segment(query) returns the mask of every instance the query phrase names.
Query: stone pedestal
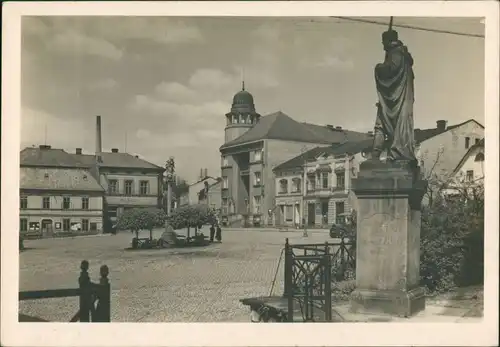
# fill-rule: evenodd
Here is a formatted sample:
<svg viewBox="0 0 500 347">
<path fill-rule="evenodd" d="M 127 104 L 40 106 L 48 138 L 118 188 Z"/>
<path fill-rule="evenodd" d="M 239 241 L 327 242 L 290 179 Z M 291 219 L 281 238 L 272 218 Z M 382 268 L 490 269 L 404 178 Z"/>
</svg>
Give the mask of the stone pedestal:
<svg viewBox="0 0 500 347">
<path fill-rule="evenodd" d="M 378 160 L 369 160 L 361 163 L 358 178 L 353 179 L 353 189 L 358 199 L 357 222 L 356 277 L 356 288 L 351 297 L 351 313 L 362 313 L 388 314 L 403 317 L 410 317 L 425 308 L 425 294 L 423 289 L 419 287 L 421 213 L 420 209 L 427 182 L 422 179 L 419 168 L 416 163 L 404 162 L 382 162 Z"/>
</svg>

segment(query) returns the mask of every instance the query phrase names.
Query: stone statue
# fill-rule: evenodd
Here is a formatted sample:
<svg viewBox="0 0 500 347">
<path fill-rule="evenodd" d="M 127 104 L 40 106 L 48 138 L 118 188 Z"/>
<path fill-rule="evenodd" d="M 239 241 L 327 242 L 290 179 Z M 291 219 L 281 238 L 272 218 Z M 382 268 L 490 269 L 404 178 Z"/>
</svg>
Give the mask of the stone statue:
<svg viewBox="0 0 500 347">
<path fill-rule="evenodd" d="M 382 151 L 387 150 L 387 160 L 392 160 L 416 161 L 415 152 L 413 115 L 414 93 L 413 59 L 407 48 L 398 38 L 398 33 L 392 29 L 392 18 L 389 30 L 383 33 L 382 41 L 385 52 L 385 61 L 376 65 L 375 70 L 375 78 L 378 96 L 377 115 L 375 126 L 372 158 L 379 161 Z"/>
</svg>

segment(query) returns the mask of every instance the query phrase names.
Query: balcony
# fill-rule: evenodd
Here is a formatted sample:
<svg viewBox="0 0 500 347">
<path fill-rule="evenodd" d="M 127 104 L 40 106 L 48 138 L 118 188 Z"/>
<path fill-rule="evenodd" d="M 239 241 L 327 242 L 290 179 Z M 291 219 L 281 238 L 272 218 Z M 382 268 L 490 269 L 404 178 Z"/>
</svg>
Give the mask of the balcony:
<svg viewBox="0 0 500 347">
<path fill-rule="evenodd" d="M 330 187 L 322 188 L 324 187 L 315 187 L 313 188 L 308 188 L 307 192 L 307 196 L 312 196 L 321 198 L 333 196 L 333 189 Z"/>
</svg>

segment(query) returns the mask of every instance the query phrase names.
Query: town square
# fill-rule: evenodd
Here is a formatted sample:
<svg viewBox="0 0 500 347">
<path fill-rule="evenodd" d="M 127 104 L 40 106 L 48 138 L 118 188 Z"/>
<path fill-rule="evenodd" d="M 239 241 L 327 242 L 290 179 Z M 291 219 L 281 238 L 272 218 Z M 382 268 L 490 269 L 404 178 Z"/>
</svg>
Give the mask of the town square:
<svg viewBox="0 0 500 347">
<path fill-rule="evenodd" d="M 487 119 L 485 59 L 486 17 L 470 17 L 343 16 L 332 13 L 319 16 L 240 16 L 176 16 L 26 15 L 21 18 L 21 77 L 20 142 L 14 153 L 19 160 L 15 203 L 10 202 L 19 261 L 17 323 L 77 323 L 70 326 L 93 326 L 89 323 L 163 323 L 322 323 L 449 323 L 483 324 L 488 315 L 486 255 L 494 247 L 487 235 L 487 198 L 490 194 L 487 147 L 496 140 Z"/>
</svg>

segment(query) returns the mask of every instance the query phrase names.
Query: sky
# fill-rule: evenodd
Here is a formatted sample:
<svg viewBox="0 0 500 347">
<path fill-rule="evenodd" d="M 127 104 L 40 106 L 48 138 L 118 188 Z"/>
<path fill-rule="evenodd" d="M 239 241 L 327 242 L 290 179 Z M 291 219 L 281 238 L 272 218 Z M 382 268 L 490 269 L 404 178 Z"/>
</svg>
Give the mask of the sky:
<svg viewBox="0 0 500 347">
<path fill-rule="evenodd" d="M 175 156 L 177 175 L 193 182 L 202 168 L 207 168 L 210 176 L 220 175 L 220 147 L 224 140 L 225 115 L 230 109 L 233 95 L 240 90 L 243 78 L 247 90 L 253 94 L 257 111 L 263 116 L 280 110 L 298 121 L 337 126 L 365 132 L 373 129 L 377 98 L 373 74 L 374 66 L 383 60 L 384 54 L 381 43 L 382 26 L 324 17 L 307 18 L 223 17 L 23 17 L 21 44 L 21 148 L 44 143 L 73 152 L 80 147 L 87 154 L 95 153 L 95 115 L 102 115 L 103 150 L 114 148 L 134 154 L 160 166 L 171 156 Z M 441 119 L 456 124 L 472 118 L 484 125 L 484 39 L 396 28 L 415 60 L 415 128 L 431 128 Z M 481 18 L 435 18 L 395 17 L 394 23 L 475 34 L 485 34 Z M 376 21 L 388 22 L 388 18 L 369 18 Z"/>
</svg>

